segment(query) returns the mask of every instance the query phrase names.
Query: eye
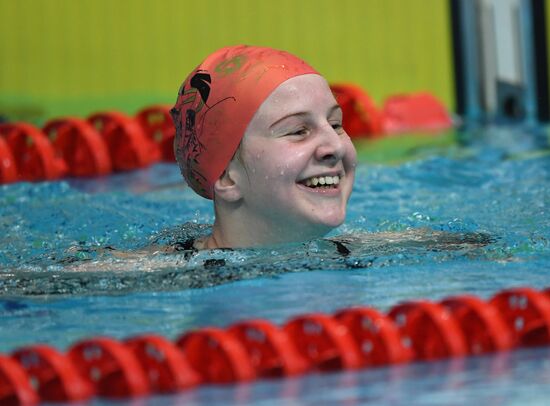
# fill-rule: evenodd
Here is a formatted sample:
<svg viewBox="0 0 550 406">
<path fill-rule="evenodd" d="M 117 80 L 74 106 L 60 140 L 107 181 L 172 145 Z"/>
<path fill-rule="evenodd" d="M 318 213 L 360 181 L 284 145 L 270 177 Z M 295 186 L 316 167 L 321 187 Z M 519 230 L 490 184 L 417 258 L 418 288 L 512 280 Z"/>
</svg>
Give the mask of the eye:
<svg viewBox="0 0 550 406">
<path fill-rule="evenodd" d="M 344 129 L 341 122 L 335 122 L 331 123 L 332 128 L 339 134 L 342 134 L 344 131 Z"/>
<path fill-rule="evenodd" d="M 303 127 L 296 129 L 289 132 L 284 135 L 286 136 L 306 136 L 308 133 L 309 132 L 307 128 Z"/>
</svg>

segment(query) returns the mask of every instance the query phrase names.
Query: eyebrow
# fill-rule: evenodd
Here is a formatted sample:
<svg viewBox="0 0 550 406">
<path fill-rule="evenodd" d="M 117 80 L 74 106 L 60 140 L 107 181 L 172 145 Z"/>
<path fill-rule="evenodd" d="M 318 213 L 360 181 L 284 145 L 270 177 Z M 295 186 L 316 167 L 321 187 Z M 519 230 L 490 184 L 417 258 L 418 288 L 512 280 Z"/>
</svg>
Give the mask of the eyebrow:
<svg viewBox="0 0 550 406">
<path fill-rule="evenodd" d="M 301 117 L 306 116 L 310 113 L 308 112 L 295 112 L 297 113 L 292 113 L 285 116 L 279 119 L 270 125 L 270 129 L 275 126 L 282 121 L 283 121 L 291 117 L 295 117 L 296 116 Z M 328 114 L 326 115 L 330 116 L 333 112 L 337 110 L 341 110 L 341 107 L 337 104 L 335 104 L 328 110 Z"/>
</svg>

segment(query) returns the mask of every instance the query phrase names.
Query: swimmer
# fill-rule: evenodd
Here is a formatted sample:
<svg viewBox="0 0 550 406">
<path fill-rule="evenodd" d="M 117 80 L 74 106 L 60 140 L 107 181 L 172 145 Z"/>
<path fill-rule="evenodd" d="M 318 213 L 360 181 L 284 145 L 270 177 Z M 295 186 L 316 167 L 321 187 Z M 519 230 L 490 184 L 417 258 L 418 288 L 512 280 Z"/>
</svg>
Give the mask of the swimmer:
<svg viewBox="0 0 550 406">
<path fill-rule="evenodd" d="M 88 252 L 90 269 L 97 267 L 97 261 L 112 260 L 111 269 L 157 269 L 183 266 L 202 250 L 273 247 L 280 244 L 307 243 L 298 250 L 300 258 L 309 253 L 308 243 L 318 245 L 328 258 L 334 254 L 340 257 L 385 256 L 409 250 L 454 251 L 474 252 L 492 241 L 490 235 L 471 233 L 455 233 L 426 229 L 371 233 L 359 232 L 325 239 L 329 232 L 343 223 L 346 216 L 346 206 L 352 190 L 356 164 L 356 151 L 342 124 L 342 113 L 326 81 L 316 70 L 300 59 L 286 52 L 262 47 L 234 46 L 220 49 L 209 56 L 188 75 L 179 90 L 176 102 L 171 112 L 176 130 L 174 150 L 182 174 L 188 185 L 201 196 L 214 202 L 215 220 L 213 226 L 190 223 L 158 232 L 142 249 L 122 251 L 110 246 Z M 80 271 L 87 267 L 70 251 L 71 270 Z"/>
<path fill-rule="evenodd" d="M 202 197 L 213 200 L 215 220 L 210 234 L 194 241 L 194 248 L 199 249 L 256 247 L 306 241 L 322 237 L 345 221 L 346 206 L 352 190 L 356 163 L 356 151 L 342 124 L 342 111 L 335 99 L 326 80 L 313 68 L 299 58 L 286 52 L 263 47 L 231 46 L 214 52 L 189 74 L 178 92 L 177 102 L 171 112 L 176 129 L 175 154 L 183 176 L 191 188 Z"/>
<path fill-rule="evenodd" d="M 346 216 L 346 206 L 352 190 L 356 164 L 356 151 L 342 124 L 342 111 L 335 99 L 326 80 L 312 67 L 294 55 L 270 48 L 242 46 L 225 47 L 210 55 L 189 74 L 179 90 L 175 106 L 171 111 L 176 130 L 174 149 L 181 172 L 188 185 L 202 197 L 213 200 L 215 220 L 209 232 L 196 234 L 193 238 L 178 238 L 178 230 L 169 230 L 154 240 L 146 250 L 165 253 L 223 248 L 252 248 L 318 240 L 343 223 Z M 485 245 L 487 240 L 432 230 L 420 229 L 403 232 L 359 233 L 325 239 L 336 245 L 338 253 L 346 255 L 363 243 L 364 247 L 382 244 L 396 245 L 404 242 L 454 249 L 464 244 Z M 172 235 L 168 244 L 160 243 L 165 234 Z M 192 227 L 188 224 L 181 229 L 187 235 Z"/>
</svg>

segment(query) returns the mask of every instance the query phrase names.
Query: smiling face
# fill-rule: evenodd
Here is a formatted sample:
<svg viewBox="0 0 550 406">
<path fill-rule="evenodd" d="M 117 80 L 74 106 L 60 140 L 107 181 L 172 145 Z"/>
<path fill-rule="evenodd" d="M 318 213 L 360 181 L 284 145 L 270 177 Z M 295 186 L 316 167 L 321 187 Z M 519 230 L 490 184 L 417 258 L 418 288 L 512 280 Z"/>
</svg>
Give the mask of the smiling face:
<svg viewBox="0 0 550 406">
<path fill-rule="evenodd" d="M 233 159 L 228 168 L 240 191 L 240 209 L 246 213 L 248 227 L 266 235 L 268 242 L 289 242 L 321 237 L 345 220 L 346 207 L 353 185 L 356 161 L 356 152 L 350 139 L 342 127 L 342 112 L 335 100 L 325 79 L 314 73 L 292 78 L 282 83 L 262 104 L 251 121 L 243 138 L 238 159 Z"/>
</svg>

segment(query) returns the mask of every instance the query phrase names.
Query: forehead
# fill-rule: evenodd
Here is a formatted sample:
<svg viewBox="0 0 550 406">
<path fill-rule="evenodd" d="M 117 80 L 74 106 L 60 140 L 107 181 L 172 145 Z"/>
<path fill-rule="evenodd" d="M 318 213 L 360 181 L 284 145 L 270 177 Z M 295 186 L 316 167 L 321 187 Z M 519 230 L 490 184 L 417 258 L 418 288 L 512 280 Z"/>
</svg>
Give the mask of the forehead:
<svg viewBox="0 0 550 406">
<path fill-rule="evenodd" d="M 308 74 L 294 77 L 285 81 L 272 92 L 261 105 L 253 119 L 253 121 L 257 119 L 273 120 L 284 116 L 290 114 L 301 112 L 319 113 L 324 114 L 337 103 L 326 81 L 322 76 L 315 74 Z"/>
</svg>

